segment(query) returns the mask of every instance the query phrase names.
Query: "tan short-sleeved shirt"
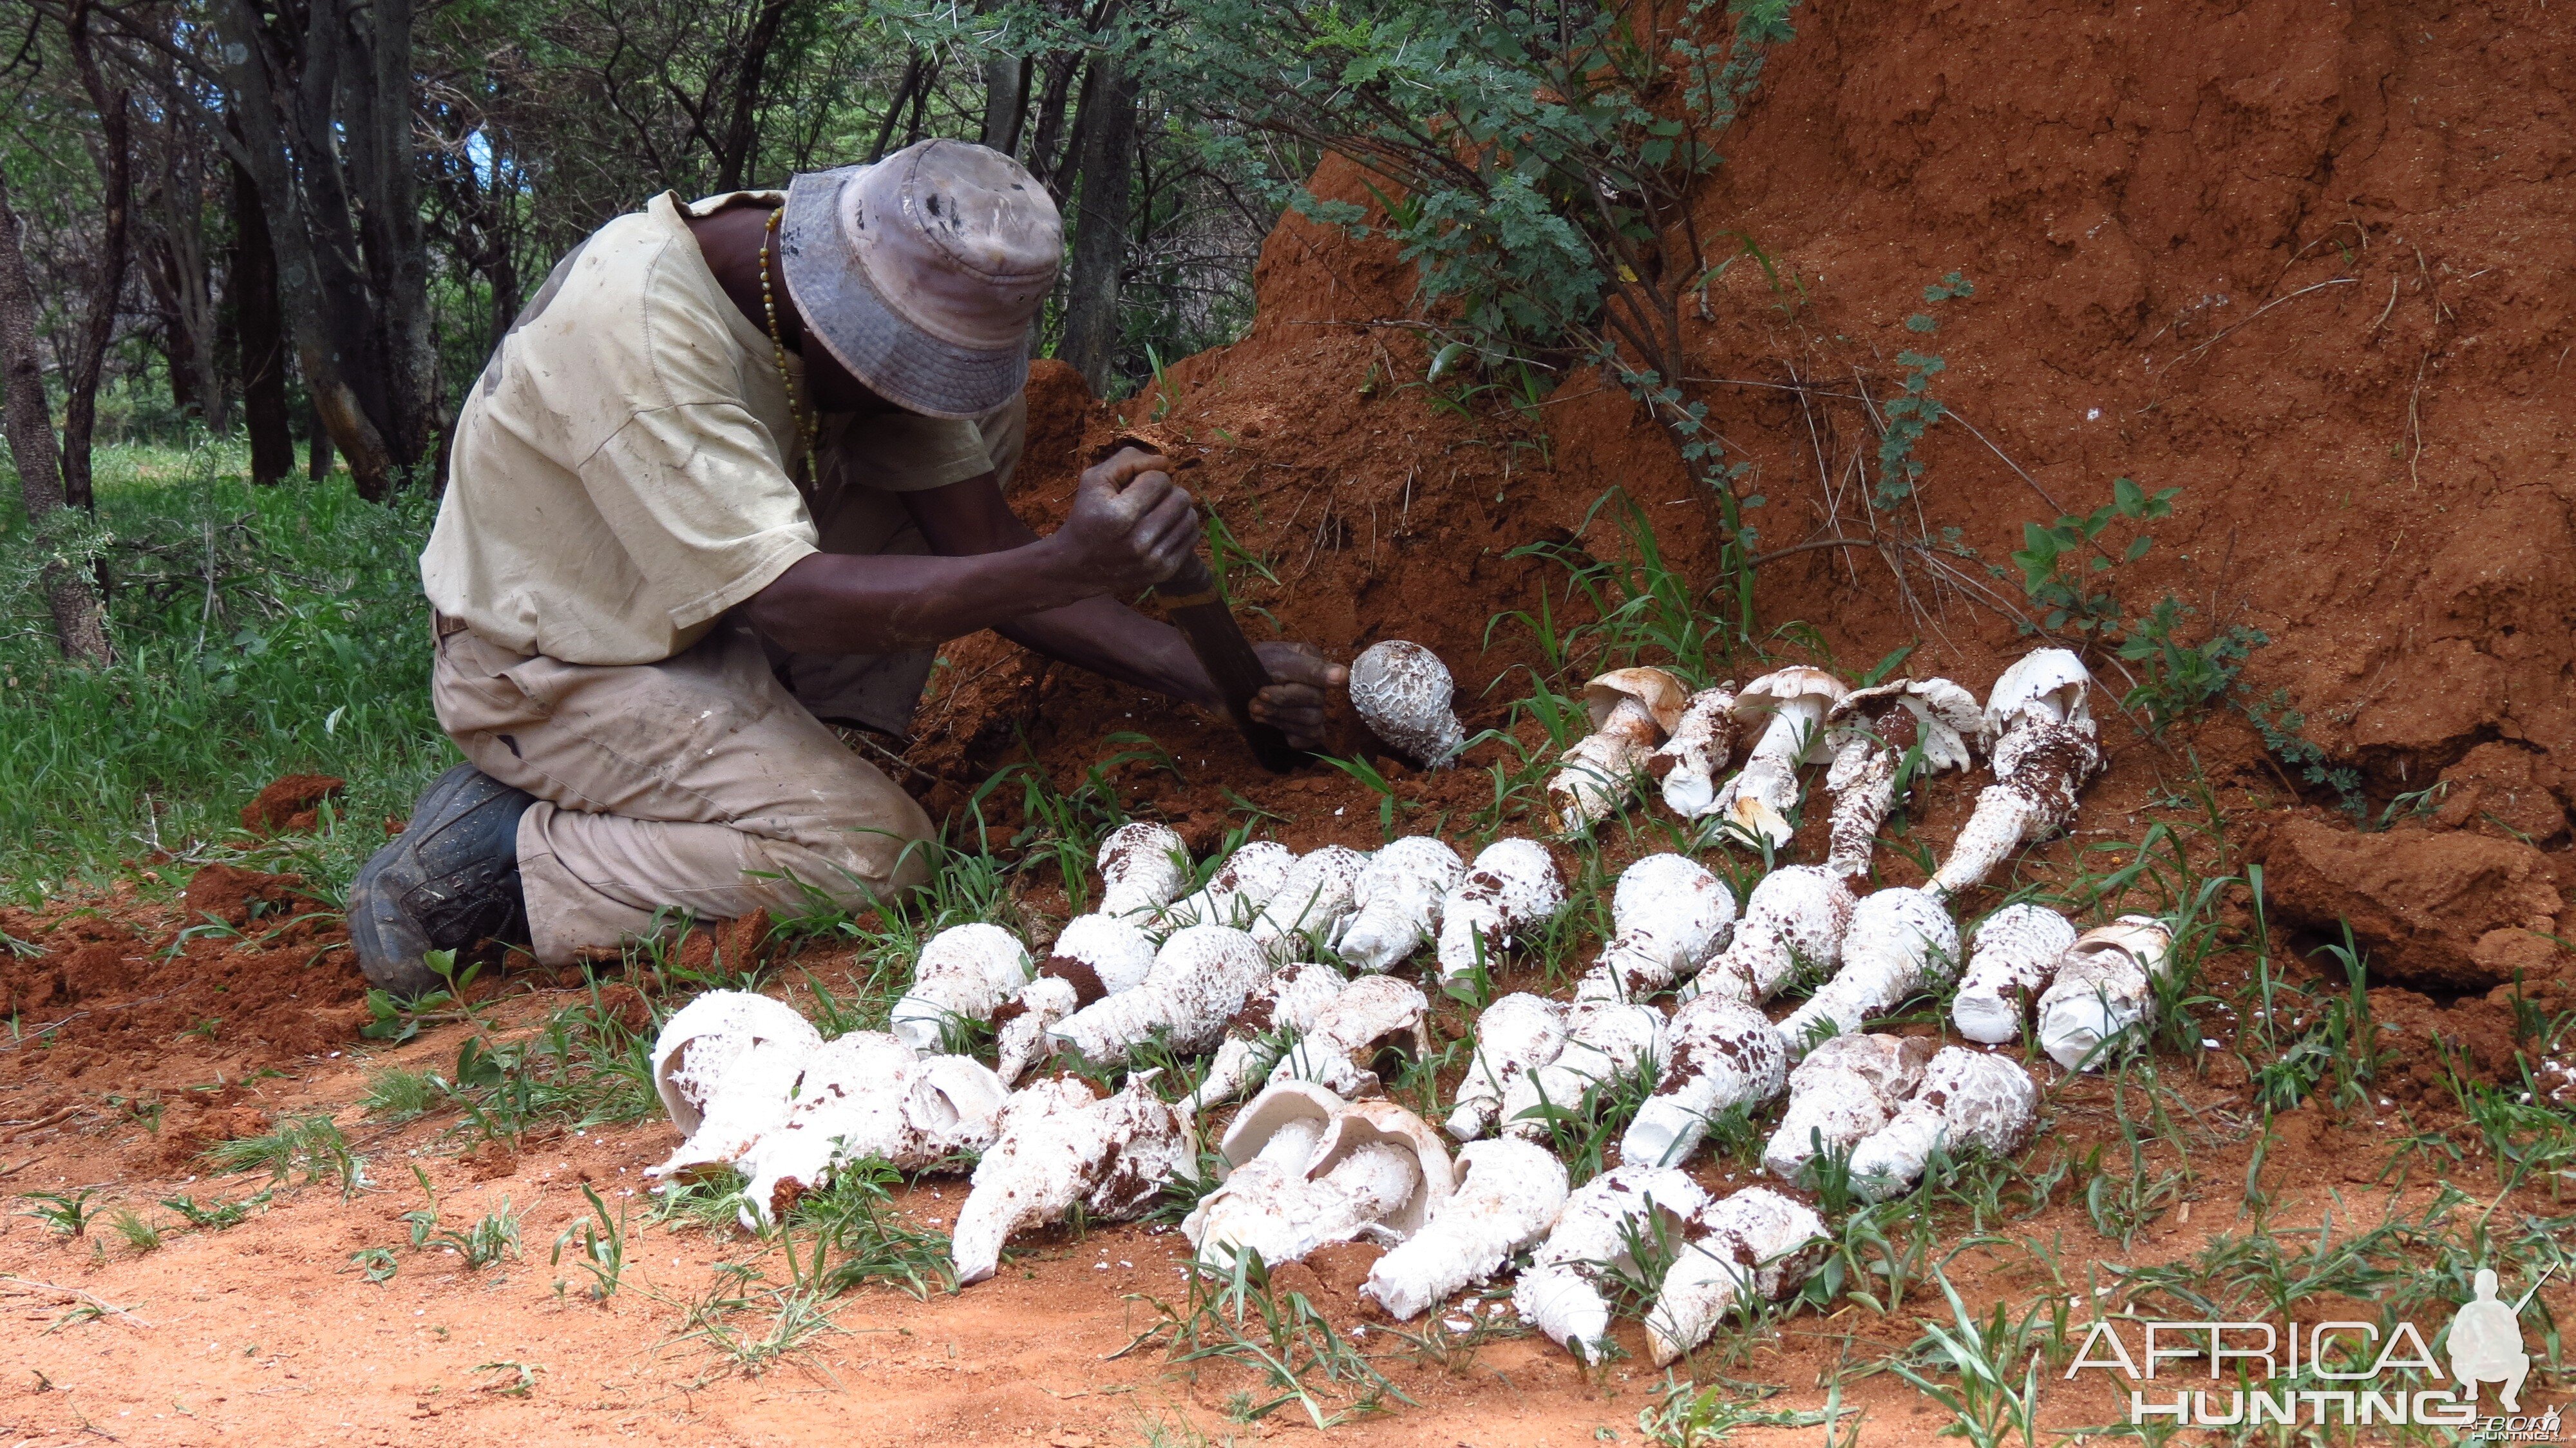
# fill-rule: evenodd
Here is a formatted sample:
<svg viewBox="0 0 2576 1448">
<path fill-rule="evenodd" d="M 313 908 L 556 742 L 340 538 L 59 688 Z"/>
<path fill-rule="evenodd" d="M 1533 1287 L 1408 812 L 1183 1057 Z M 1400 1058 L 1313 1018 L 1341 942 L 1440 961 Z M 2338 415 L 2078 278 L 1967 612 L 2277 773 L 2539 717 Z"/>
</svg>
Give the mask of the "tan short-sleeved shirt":
<svg viewBox="0 0 2576 1448">
<path fill-rule="evenodd" d="M 909 491 L 964 481 L 992 467 L 976 424 L 896 412 L 857 418 L 835 428 L 825 494 L 810 505 L 792 480 L 803 450 L 770 342 L 719 288 L 685 222 L 733 198 L 684 203 L 669 193 L 603 227 L 560 263 L 521 314 L 463 403 L 446 492 L 420 568 L 432 606 L 503 646 L 578 664 L 644 664 L 668 658 L 693 644 L 717 618 L 819 547 L 815 512 L 843 512 L 848 490 Z"/>
</svg>

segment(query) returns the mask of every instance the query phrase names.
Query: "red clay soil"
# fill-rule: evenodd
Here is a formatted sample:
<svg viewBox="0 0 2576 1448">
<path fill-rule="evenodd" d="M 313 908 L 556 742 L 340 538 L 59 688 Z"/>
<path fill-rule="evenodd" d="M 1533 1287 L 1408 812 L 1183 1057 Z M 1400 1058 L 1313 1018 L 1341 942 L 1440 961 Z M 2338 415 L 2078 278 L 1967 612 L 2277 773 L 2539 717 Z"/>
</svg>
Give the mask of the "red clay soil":
<svg viewBox="0 0 2576 1448">
<path fill-rule="evenodd" d="M 2235 889 L 2219 905 L 2230 928 L 2305 949 L 2355 934 L 2387 1056 L 2379 1103 L 2289 1115 L 2265 1167 L 2306 1212 L 2379 1209 L 2416 1129 L 2457 1124 L 2441 1065 L 2513 1079 L 2515 1004 L 2576 1005 L 2575 939 L 2576 449 L 2576 21 L 2557 8 L 2252 2 L 2218 13 L 2057 4 L 1806 7 L 1698 203 L 1702 231 L 1755 242 L 1780 270 L 1730 266 L 1690 331 L 1691 389 L 1728 443 L 1765 552 L 1882 530 L 1871 406 L 1902 388 L 1901 350 L 1944 357 L 1910 530 L 2003 566 L 2026 524 L 2101 507 L 2118 476 L 2181 492 L 2147 556 L 2113 575 L 2130 615 L 2169 595 L 2193 611 L 2183 633 L 2260 628 L 2247 692 L 2282 692 L 2330 763 L 2360 774 L 2370 834 L 2230 709 L 2151 738 L 2113 708 L 2123 666 L 2096 653 L 2109 764 L 2074 835 L 2019 864 L 2029 882 L 2122 864 L 2152 823 L 2175 830 L 2212 875 L 2266 867 L 2264 911 Z M 637 1238 L 639 1289 L 602 1310 L 558 1303 L 538 1254 L 581 1205 L 574 1179 L 632 1184 L 670 1140 L 656 1125 L 547 1142 L 512 1162 L 455 1163 L 420 1128 L 376 1142 L 378 1191 L 347 1205 L 309 1189 L 231 1233 L 103 1259 L 15 1218 L 0 1237 L 7 1272 L 138 1308 L 38 1336 L 71 1302 L 31 1287 L 8 1324 L 0 1424 L 47 1444 L 102 1429 L 127 1442 L 550 1442 L 614 1431 L 675 1441 L 1129 1443 L 1166 1414 L 1215 1430 L 1238 1379 L 1169 1380 L 1153 1351 L 1106 1360 L 1152 1313 L 1120 1295 L 1175 1287 L 1173 1237 L 1134 1226 L 1039 1240 L 1023 1275 L 920 1305 L 879 1290 L 856 1297 L 810 1366 L 708 1383 L 680 1310 L 742 1246 L 695 1232 Z M 1450 662 L 1469 730 L 1501 725 L 1541 652 L 1513 621 L 1563 569 L 1514 551 L 1544 541 L 1622 556 L 1605 491 L 1624 488 L 1676 568 L 1711 585 L 1719 513 L 1639 407 L 1594 374 L 1568 376 L 1532 421 L 1479 401 L 1469 418 L 1432 406 L 1409 274 L 1386 250 L 1289 218 L 1263 251 L 1256 327 L 1118 412 L 1091 406 L 1067 369 L 1040 366 L 1019 504 L 1042 527 L 1063 516 L 1079 456 L 1142 426 L 1202 459 L 1185 480 L 1279 581 L 1236 576 L 1238 602 L 1341 658 L 1390 636 L 1427 643 Z M 295 881 L 208 869 L 181 914 L 103 898 L 0 919 L 38 953 L 0 963 L 13 1014 L 51 1046 L 0 1046 L 0 1178 L 17 1191 L 78 1188 L 140 1206 L 181 1185 L 193 1147 L 291 1109 L 335 1109 L 355 1137 L 360 990 L 340 931 L 304 920 Z M 1379 842 L 1378 795 L 1335 770 L 1264 774 L 1220 722 L 1031 658 L 988 634 L 951 645 L 905 754 L 932 812 L 951 817 L 994 767 L 1030 757 L 1063 789 L 1141 735 L 1178 764 L 1105 770 L 1127 809 L 1169 818 L 1202 850 L 1252 802 L 1291 845 Z M 2018 574 L 1895 572 L 1880 551 L 1821 545 L 1765 564 L 1757 598 L 1777 653 L 1859 671 L 1912 642 L 1907 666 L 1983 689 L 2024 648 Z M 1590 1383 L 1554 1350 L 1522 1340 L 1397 1378 L 1422 1404 L 1335 1435 L 1362 1444 L 1632 1442 L 1650 1373 L 1631 1361 Z M 526 1260 L 481 1275 L 415 1263 L 381 1289 L 349 1273 L 349 1252 L 399 1241 L 418 1160 L 462 1216 L 534 1198 Z M 2097 1257 L 2163 1261 L 2239 1224 L 2239 1147 L 2199 1160 L 2202 1202 L 2122 1251 L 2067 1205 L 2028 1225 Z M 1856 1312 L 1791 1328 L 1727 1370 L 1813 1406 L 1845 1334 L 1899 1331 Z M 1457 770 L 1425 776 L 1388 764 L 1410 830 L 1486 806 L 1490 744 Z M 1929 1441 L 1944 1420 L 1884 1375 L 1860 1386 L 1871 1440 Z M 1937 852 L 1973 802 L 1978 777 L 1927 784 L 1911 828 Z M 2116 1140 L 2116 1103 L 2080 1082 L 2054 1104 L 2067 1142 Z M 2248 1111 L 2243 1069 L 2212 1051 L 2187 1089 L 2221 1115 Z M 1289 1274 L 1339 1312 L 1355 1266 L 1330 1255 Z M 1972 1298 L 2056 1290 L 1964 1261 Z M 435 1068 L 453 1030 L 371 1058 Z M 2103 1421 L 2109 1405 L 2051 1396 L 2051 1425 Z M 2247 955 L 2227 955 L 2206 989 L 2241 1002 Z M 1352 168 L 1328 162 L 1317 190 L 1365 200 Z M 986 802 L 997 840 L 1021 823 L 1010 787 Z M 953 1181 L 911 1194 L 926 1220 L 955 1208 Z M 1927 304 L 1923 288 L 1957 270 L 1975 294 Z M 2289 969 L 2339 985 L 2329 959 Z M 160 1101 L 157 1137 L 129 1103 Z"/>
</svg>

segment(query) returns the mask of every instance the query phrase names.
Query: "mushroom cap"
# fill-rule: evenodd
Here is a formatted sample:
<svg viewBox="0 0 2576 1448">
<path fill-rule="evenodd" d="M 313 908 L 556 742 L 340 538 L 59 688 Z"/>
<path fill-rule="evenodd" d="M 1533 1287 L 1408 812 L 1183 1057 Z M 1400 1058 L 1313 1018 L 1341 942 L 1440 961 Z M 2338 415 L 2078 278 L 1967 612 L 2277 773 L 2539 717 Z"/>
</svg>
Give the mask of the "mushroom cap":
<svg viewBox="0 0 2576 1448">
<path fill-rule="evenodd" d="M 674 1079 L 688 1049 L 697 1041 L 723 1039 L 725 1048 L 737 1054 L 769 1041 L 809 1052 L 823 1045 L 819 1033 L 795 1008 L 774 999 L 748 992 L 720 990 L 705 992 L 667 1020 L 656 1038 L 651 1059 L 655 1091 L 683 1137 L 694 1134 L 704 1118 L 698 1103 L 689 1099 Z"/>
<path fill-rule="evenodd" d="M 1646 707 L 1662 733 L 1668 735 L 1678 726 L 1691 694 L 1675 676 L 1660 668 L 1642 666 L 1611 671 L 1595 677 L 1585 685 L 1585 705 L 1594 730 L 1600 729 L 1623 700 L 1634 699 Z"/>
<path fill-rule="evenodd" d="M 1048 965 L 1061 970 L 1060 962 L 1076 962 L 1092 971 L 1103 993 L 1114 994 L 1133 987 L 1144 979 L 1156 958 L 1157 947 L 1141 928 L 1126 918 L 1099 914 L 1087 914 L 1068 921 L 1051 948 Z"/>
<path fill-rule="evenodd" d="M 1444 1142 L 1436 1131 L 1414 1113 L 1388 1100 L 1376 1099 L 1348 1104 L 1329 1126 L 1305 1172 L 1309 1178 L 1321 1176 L 1352 1152 L 1369 1143 L 1385 1143 L 1411 1156 L 1420 1166 L 1422 1189 L 1381 1222 L 1384 1226 L 1407 1238 L 1417 1231 L 1434 1208 L 1449 1196 L 1454 1186 L 1453 1166 Z"/>
<path fill-rule="evenodd" d="M 969 923 L 942 930 L 923 946 L 915 967 L 915 987 L 950 975 L 974 983 L 986 992 L 1005 996 L 1030 978 L 1031 967 L 1027 950 L 1018 939 L 1005 929 L 988 923 Z"/>
<path fill-rule="evenodd" d="M 1464 733 L 1451 707 L 1455 682 L 1442 660 L 1429 648 L 1404 640 L 1384 640 L 1362 651 L 1349 667 L 1347 690 L 1354 708 L 1373 733 L 1400 752 L 1414 755 L 1426 766 L 1438 764 L 1455 751 Z"/>
<path fill-rule="evenodd" d="M 1642 856 L 1623 869 L 1613 893 L 1613 929 L 1623 930 L 1651 919 L 1688 918 L 1695 936 L 1703 939 L 1735 920 L 1736 906 L 1732 891 L 1703 866 L 1681 855 L 1667 852 Z"/>
<path fill-rule="evenodd" d="M 1913 713 L 1921 726 L 1924 764 L 1933 771 L 1967 768 L 1971 762 L 1969 744 L 1986 735 L 1985 717 L 1971 692 L 1948 679 L 1908 679 L 1851 691 L 1829 708 L 1826 717 L 1827 734 L 1839 737 L 1858 727 L 1857 721 L 1876 704 L 1892 699 Z"/>
<path fill-rule="evenodd" d="M 1983 713 L 1986 730 L 1998 734 L 2029 718 L 2050 723 L 2089 720 L 2087 701 L 2092 679 L 2079 657 L 2068 649 L 2051 648 L 2034 651 L 2011 664 L 1996 680 Z"/>
<path fill-rule="evenodd" d="M 2070 955 L 2093 954 L 2109 949 L 2126 952 L 2151 979 L 2164 973 L 2173 943 L 2173 931 L 2167 923 L 2155 917 L 2140 915 L 2127 915 L 2116 918 L 2111 924 L 2084 932 L 2066 952 Z"/>
<path fill-rule="evenodd" d="M 1167 824 L 1149 821 L 1131 821 L 1112 830 L 1101 841 L 1095 863 L 1104 875 L 1114 876 L 1124 870 L 1130 861 L 1186 859 L 1187 847 L 1182 837 Z"/>
<path fill-rule="evenodd" d="M 1219 1152 L 1229 1170 L 1253 1159 L 1283 1127 L 1300 1120 L 1313 1121 L 1325 1129 L 1348 1106 L 1341 1098 L 1318 1084 L 1300 1081 L 1283 1081 L 1268 1086 L 1236 1115 L 1220 1141 Z"/>
<path fill-rule="evenodd" d="M 1753 723 L 1790 703 L 1810 699 L 1826 709 L 1844 697 L 1849 689 L 1834 675 L 1825 669 L 1804 665 L 1790 665 L 1754 679 L 1737 693 L 1732 708 L 1739 721 Z"/>
</svg>

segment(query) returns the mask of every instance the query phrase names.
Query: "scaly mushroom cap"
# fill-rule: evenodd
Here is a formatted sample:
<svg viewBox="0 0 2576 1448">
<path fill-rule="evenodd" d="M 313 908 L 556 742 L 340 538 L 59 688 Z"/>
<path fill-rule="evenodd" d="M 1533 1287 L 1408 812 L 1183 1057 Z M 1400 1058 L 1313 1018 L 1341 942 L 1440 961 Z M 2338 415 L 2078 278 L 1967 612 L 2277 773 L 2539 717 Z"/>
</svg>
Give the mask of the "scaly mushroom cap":
<svg viewBox="0 0 2576 1448">
<path fill-rule="evenodd" d="M 1599 1283 L 1611 1269 L 1632 1263 L 1632 1243 L 1673 1237 L 1707 1202 L 1707 1192 L 1677 1169 L 1624 1165 L 1595 1177 L 1570 1194 L 1545 1242 L 1534 1251 L 1531 1268 L 1518 1278 L 1512 1300 L 1521 1317 L 1589 1363 L 1597 1358 L 1608 1331 L 1609 1305 Z"/>
<path fill-rule="evenodd" d="M 1451 1136 L 1462 1141 L 1472 1140 L 1491 1128 L 1501 1102 L 1521 1075 L 1551 1063 L 1563 1049 L 1566 1037 L 1565 1006 L 1545 997 L 1517 991 L 1498 998 L 1479 1015 L 1476 1025 L 1476 1045 L 1464 1079 L 1459 1083 L 1446 1127 Z"/>
<path fill-rule="evenodd" d="M 2026 1008 L 2052 977 L 2057 960 L 2077 939 L 2075 927 L 2057 912 L 2031 903 L 2016 903 L 1998 909 L 1977 926 L 1972 935 L 1968 965 L 1954 1000 L 1953 1020 L 1961 1035 L 1972 1041 L 1994 1045 L 2019 1038 Z"/>
<path fill-rule="evenodd" d="M 1852 1188 L 1866 1199 L 1880 1201 L 1912 1186 L 1924 1174 L 1933 1152 L 1946 1148 L 1956 1154 L 1974 1150 L 2005 1156 L 2027 1143 L 2036 1128 L 2038 1090 L 2022 1065 L 2008 1057 L 1949 1046 L 1933 1057 L 1917 1090 L 1887 1125 L 1854 1145 L 1849 1162 Z"/>
<path fill-rule="evenodd" d="M 1278 958 L 1293 958 L 1299 951 L 1302 937 L 1313 936 L 1329 948 L 1354 909 L 1355 886 L 1370 862 L 1368 855 L 1341 845 L 1328 845 L 1297 858 L 1280 886 L 1250 925 L 1250 932 Z"/>
<path fill-rule="evenodd" d="M 1822 1219 L 1804 1205 L 1757 1184 L 1703 1207 L 1684 1230 L 1685 1245 L 1663 1280 L 1645 1321 L 1651 1357 L 1657 1366 L 1667 1366 L 1704 1342 L 1731 1306 L 1745 1297 L 1777 1302 L 1802 1283 L 1828 1257 L 1830 1245 Z"/>
<path fill-rule="evenodd" d="M 1452 708 L 1453 678 L 1443 662 L 1427 647 L 1401 640 L 1386 640 L 1365 649 L 1350 665 L 1347 689 L 1355 710 L 1382 742 L 1427 769 L 1443 767 L 1463 744 L 1464 731 Z"/>
<path fill-rule="evenodd" d="M 1689 691 L 1671 673 L 1655 667 L 1633 667 L 1604 673 L 1588 681 L 1585 687 L 1585 706 L 1593 728 L 1600 731 L 1607 724 L 1623 700 L 1636 700 L 1653 720 L 1659 734 L 1669 735 L 1678 725 L 1690 698 Z"/>
<path fill-rule="evenodd" d="M 927 1054 L 937 1050 L 945 1027 L 957 1020 L 986 1021 L 1031 978 L 1029 953 L 1011 933 L 991 924 L 972 923 L 943 930 L 922 947 L 911 988 L 891 1009 L 891 1029 L 916 1051 Z"/>
<path fill-rule="evenodd" d="M 1999 736 L 2026 722 L 2079 724 L 2089 729 L 2091 722 L 2087 705 L 2092 679 L 2077 655 L 2067 649 L 2052 648 L 2035 651 L 2009 665 L 1993 686 L 1983 715 L 1989 733 Z"/>
<path fill-rule="evenodd" d="M 1451 1158 L 1439 1134 L 1414 1113 L 1390 1101 L 1379 1099 L 1349 1103 L 1329 1124 L 1306 1172 L 1309 1178 L 1321 1178 L 1346 1158 L 1375 1143 L 1393 1147 L 1413 1160 L 1420 1174 L 1420 1190 L 1379 1221 L 1380 1225 L 1402 1238 L 1419 1230 L 1428 1214 L 1451 1194 L 1454 1182 Z"/>
<path fill-rule="evenodd" d="M 1176 897 L 1188 879 L 1187 846 L 1180 836 L 1166 824 L 1139 821 L 1122 825 L 1103 838 L 1096 861 L 1105 885 L 1099 911 L 1113 916 L 1130 916 L 1157 910 Z"/>
<path fill-rule="evenodd" d="M 1438 927 L 1440 903 L 1466 872 L 1454 848 L 1432 836 L 1409 836 L 1395 840 L 1377 851 L 1353 885 L 1354 912 L 1334 950 L 1351 969 L 1366 972 L 1386 971 L 1431 940 Z"/>
<path fill-rule="evenodd" d="M 1068 921 L 1051 948 L 1049 958 L 1039 968 L 1038 975 L 1062 978 L 1075 984 L 1079 1004 L 1087 1005 L 1102 996 L 1127 990 L 1142 982 L 1152 966 L 1158 950 L 1149 936 L 1128 918 L 1091 913 Z"/>
<path fill-rule="evenodd" d="M 1680 854 L 1658 853 L 1638 858 L 1622 872 L 1613 897 L 1613 924 L 1615 932 L 1644 931 L 1673 948 L 1676 970 L 1694 970 L 1722 941 L 1736 914 L 1735 898 L 1727 886 L 1706 868 Z"/>
<path fill-rule="evenodd" d="M 1880 721 L 1893 719 L 1890 710 L 1902 707 L 1910 718 L 1894 728 L 1901 733 L 1909 726 L 1921 745 L 1923 765 L 1927 773 L 1967 769 L 1973 762 L 1971 744 L 1985 733 L 1984 715 L 1970 691 L 1945 678 L 1907 679 L 1850 692 L 1826 712 L 1825 731 L 1836 750 L 1835 765 L 1838 774 L 1843 767 L 1839 746 L 1856 734 L 1880 737 L 1900 754 L 1915 740 L 1890 738 Z"/>
<path fill-rule="evenodd" d="M 1480 949 L 1490 962 L 1514 934 L 1549 917 L 1564 905 L 1564 889 L 1547 848 L 1530 839 L 1512 838 L 1497 841 L 1480 852 L 1462 880 L 1442 902 L 1438 963 L 1444 980 L 1472 971 Z"/>
<path fill-rule="evenodd" d="M 1809 666 L 1791 665 L 1755 679 L 1737 694 L 1732 708 L 1740 729 L 1760 733 L 1776 716 L 1798 705 L 1810 709 L 1820 717 L 1847 694 L 1847 687 L 1829 671 Z M 1831 757 L 1824 729 L 1813 730 L 1805 748 L 1795 763 L 1820 763 Z"/>
<path fill-rule="evenodd" d="M 661 1172 L 730 1159 L 783 1119 L 805 1059 L 822 1045 L 820 1034 L 792 1006 L 748 992 L 717 990 L 703 993 L 664 1023 L 652 1051 L 654 1088 L 675 1126 L 688 1139 Z M 743 1110 L 720 1113 L 735 1122 L 722 1133 L 727 1141 L 695 1142 L 719 1096 L 740 1100 Z"/>
<path fill-rule="evenodd" d="M 1698 975 L 1687 994 L 1713 991 L 1756 1003 L 1766 1002 L 1780 991 L 1800 964 L 1832 971 L 1841 964 L 1843 943 L 1857 901 L 1844 879 L 1817 866 L 1796 865 L 1773 870 L 1751 889 L 1730 945 Z"/>
<path fill-rule="evenodd" d="M 1219 866 L 1202 889 L 1164 909 L 1160 924 L 1167 930 L 1197 925 L 1238 926 L 1247 925 L 1287 881 L 1296 861 L 1295 853 L 1276 841 L 1254 840 L 1240 847 Z"/>
<path fill-rule="evenodd" d="M 1382 1084 L 1367 1064 L 1383 1042 L 1409 1035 L 1418 1056 L 1429 1052 L 1425 1024 L 1429 1009 L 1427 998 L 1417 985 L 1388 976 L 1364 976 L 1336 994 L 1319 1011 L 1301 1039 L 1289 1048 L 1272 1072 L 1271 1080 L 1303 1079 L 1319 1081 L 1347 1097 L 1374 1094 Z"/>
<path fill-rule="evenodd" d="M 1886 1125 L 1918 1084 L 1939 1043 L 1925 1038 L 1902 1039 L 1878 1033 L 1837 1036 L 1818 1045 L 1788 1076 L 1789 1101 L 1764 1151 L 1763 1167 L 1776 1177 L 1793 1182 L 1814 1156 L 1819 1142 L 1825 1151 L 1845 1150 Z"/>
</svg>

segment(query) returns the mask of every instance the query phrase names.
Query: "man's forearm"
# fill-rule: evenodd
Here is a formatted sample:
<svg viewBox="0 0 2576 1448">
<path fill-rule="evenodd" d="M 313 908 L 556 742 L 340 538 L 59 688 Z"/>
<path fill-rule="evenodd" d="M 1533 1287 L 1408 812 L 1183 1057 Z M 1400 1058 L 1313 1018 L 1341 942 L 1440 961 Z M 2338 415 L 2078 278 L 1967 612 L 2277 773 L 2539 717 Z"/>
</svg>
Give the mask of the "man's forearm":
<svg viewBox="0 0 2576 1448">
<path fill-rule="evenodd" d="M 998 627 L 997 631 L 1015 642 L 1060 661 L 1139 687 L 1211 709 L 1219 705 L 1214 685 L 1179 630 L 1150 618 L 1112 598 L 1095 597 L 1064 607 L 1032 614 Z"/>
<path fill-rule="evenodd" d="M 1066 566 L 1052 542 L 1041 540 L 1000 551 L 954 556 L 811 554 L 789 568 L 745 605 L 749 618 L 763 634 L 791 651 L 817 654 L 888 653 L 932 647 L 965 634 L 1099 603 L 1134 618 L 1134 614 L 1101 597 L 1099 583 Z"/>
</svg>

